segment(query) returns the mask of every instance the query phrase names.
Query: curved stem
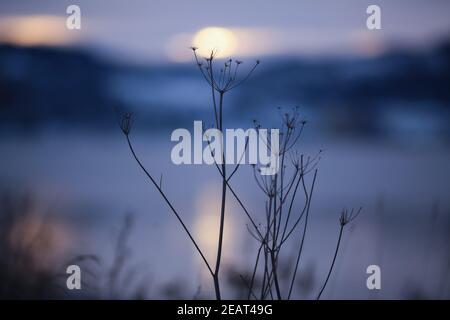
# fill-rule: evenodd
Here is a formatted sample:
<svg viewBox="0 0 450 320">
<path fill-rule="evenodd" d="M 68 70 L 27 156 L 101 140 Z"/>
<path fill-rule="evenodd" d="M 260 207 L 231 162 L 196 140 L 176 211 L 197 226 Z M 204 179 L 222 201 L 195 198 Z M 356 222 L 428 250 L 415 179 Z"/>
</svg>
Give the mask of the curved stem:
<svg viewBox="0 0 450 320">
<path fill-rule="evenodd" d="M 291 281 L 288 297 L 288 301 L 290 298 L 292 293 L 293 287 L 295 280 L 301 255 L 302 253 L 304 242 L 307 229 L 309 212 L 310 210 L 310 206 L 315 183 L 317 175 L 317 170 L 316 170 L 314 175 L 312 184 L 306 212 L 304 229 L 303 231 L 302 238 L 298 254 L 294 271 L 293 277 Z M 302 175 L 302 182 L 304 189 L 305 187 L 304 177 Z"/>
<path fill-rule="evenodd" d="M 214 274 L 214 279 L 216 294 L 217 299 L 220 300 L 221 298 L 219 282 L 219 274 L 221 261 L 223 242 L 223 238 L 225 217 L 226 195 L 227 186 L 225 158 L 222 143 L 222 169 L 221 171 L 223 175 L 222 178 L 222 192 L 221 205 L 220 218 L 219 235 L 217 253 L 216 264 Z M 222 92 L 220 93 L 219 108 L 219 130 L 222 131 L 223 127 L 223 97 L 224 93 Z"/>
<path fill-rule="evenodd" d="M 180 223 L 198 252 L 203 260 L 209 271 L 214 278 L 214 274 L 206 258 L 188 229 L 178 213 L 169 200 L 158 184 L 142 164 L 135 152 L 129 137 L 129 135 L 125 135 L 131 152 L 134 158 L 140 167 L 146 175 L 151 181 L 155 187 L 159 192 L 169 207 Z"/>
<path fill-rule="evenodd" d="M 332 263 L 329 270 L 327 277 L 322 287 L 322 288 L 317 297 L 317 300 L 319 300 L 328 282 L 334 266 L 339 249 L 342 236 L 343 232 L 344 225 L 341 224 L 338 240 Z"/>
</svg>

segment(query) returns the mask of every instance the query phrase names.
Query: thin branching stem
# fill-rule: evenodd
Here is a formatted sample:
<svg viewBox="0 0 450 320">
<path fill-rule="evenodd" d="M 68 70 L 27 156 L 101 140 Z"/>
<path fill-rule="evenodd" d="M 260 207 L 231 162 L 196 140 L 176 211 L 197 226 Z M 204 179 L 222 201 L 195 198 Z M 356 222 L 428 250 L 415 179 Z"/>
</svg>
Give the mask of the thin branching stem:
<svg viewBox="0 0 450 320">
<path fill-rule="evenodd" d="M 302 254 L 305 237 L 307 229 L 308 221 L 312 196 L 316 179 L 317 175 L 317 169 L 314 174 L 313 181 L 311 187 L 310 194 L 306 211 L 305 222 L 301 241 L 295 267 L 294 270 L 293 276 L 291 281 L 288 296 L 288 300 L 290 299 L 295 281 L 299 264 L 301 255 Z M 302 176 L 302 182 L 304 185 L 304 179 Z"/>
<path fill-rule="evenodd" d="M 136 154 L 132 145 L 130 138 L 128 134 L 125 134 L 128 144 L 129 148 L 134 158 L 147 177 L 148 177 L 163 198 L 175 216 L 182 226 L 182 227 L 194 245 L 208 269 L 211 275 L 214 276 L 214 274 L 207 260 L 202 251 L 193 237 L 179 214 L 167 197 L 158 184 L 147 170 L 143 165 Z"/>
<path fill-rule="evenodd" d="M 317 297 L 317 300 L 319 300 L 328 282 L 334 267 L 337 256 L 340 246 L 342 236 L 344 227 L 344 225 L 341 225 L 340 228 L 339 235 L 336 247 L 331 265 L 330 266 L 325 282 L 324 282 L 320 291 Z"/>
<path fill-rule="evenodd" d="M 214 281 L 216 293 L 216 298 L 221 301 L 221 296 L 219 280 L 219 275 L 221 262 L 223 242 L 224 227 L 225 219 L 226 196 L 227 186 L 226 171 L 225 156 L 223 150 L 223 144 L 221 145 L 222 167 L 222 189 L 220 217 L 219 234 L 217 252 L 216 264 L 214 274 Z M 224 93 L 220 91 L 219 110 L 219 130 L 222 131 L 223 127 L 223 103 Z"/>
</svg>

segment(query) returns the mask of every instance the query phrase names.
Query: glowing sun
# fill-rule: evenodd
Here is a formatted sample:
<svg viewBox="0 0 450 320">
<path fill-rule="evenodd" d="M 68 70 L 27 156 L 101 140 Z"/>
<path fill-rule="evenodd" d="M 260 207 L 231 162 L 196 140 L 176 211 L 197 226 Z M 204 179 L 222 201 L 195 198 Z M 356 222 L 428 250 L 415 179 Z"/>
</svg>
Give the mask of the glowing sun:
<svg viewBox="0 0 450 320">
<path fill-rule="evenodd" d="M 237 49 L 237 39 L 234 33 L 230 30 L 225 28 L 215 27 L 208 27 L 198 31 L 193 37 L 192 41 L 192 45 L 198 48 L 198 54 L 205 57 L 210 55 L 212 50 L 216 51 L 216 58 L 222 58 L 229 57 L 235 53 Z"/>
</svg>

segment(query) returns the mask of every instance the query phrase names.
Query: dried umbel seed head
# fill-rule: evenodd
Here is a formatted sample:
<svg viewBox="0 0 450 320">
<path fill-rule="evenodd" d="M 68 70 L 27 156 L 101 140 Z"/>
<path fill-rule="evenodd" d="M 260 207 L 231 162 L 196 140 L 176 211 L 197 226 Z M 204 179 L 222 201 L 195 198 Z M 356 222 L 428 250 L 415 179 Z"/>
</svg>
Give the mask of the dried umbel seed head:
<svg viewBox="0 0 450 320">
<path fill-rule="evenodd" d="M 133 119 L 132 118 L 132 113 L 124 113 L 126 114 L 122 117 L 121 128 L 122 132 L 126 135 L 129 135 L 130 131 L 131 131 Z"/>
<path fill-rule="evenodd" d="M 357 218 L 357 217 L 360 213 L 362 209 L 361 206 L 356 212 L 355 209 L 354 210 L 353 207 L 349 213 L 348 209 L 343 209 L 339 221 L 340 221 L 340 225 L 343 227 Z"/>
<path fill-rule="evenodd" d="M 254 119 L 253 122 L 253 126 L 254 124 L 255 129 L 260 129 L 261 128 L 261 124 L 257 121 L 259 120 Z"/>
<path fill-rule="evenodd" d="M 293 166 L 296 170 L 300 170 L 303 166 L 303 155 L 299 155 L 299 154 L 298 150 L 293 151 L 289 152 L 290 159 Z"/>
<path fill-rule="evenodd" d="M 261 63 L 258 59 L 256 62 L 246 73 L 239 70 L 239 66 L 244 62 L 238 60 L 228 59 L 224 61 L 222 67 L 216 68 L 214 67 L 216 60 L 217 50 L 212 50 L 208 57 L 204 57 L 205 62 L 204 64 L 200 63 L 199 57 L 197 54 L 197 47 L 191 47 L 196 63 L 204 78 L 213 89 L 215 91 L 221 94 L 223 94 L 241 85 L 250 77 L 257 66 Z M 217 69 L 217 75 L 215 73 Z"/>
</svg>

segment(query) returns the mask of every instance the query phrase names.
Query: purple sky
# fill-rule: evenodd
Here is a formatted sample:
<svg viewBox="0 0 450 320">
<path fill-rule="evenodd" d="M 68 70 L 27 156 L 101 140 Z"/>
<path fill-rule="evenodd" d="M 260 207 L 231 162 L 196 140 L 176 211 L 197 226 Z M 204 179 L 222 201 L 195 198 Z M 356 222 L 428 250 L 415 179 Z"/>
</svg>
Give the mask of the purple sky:
<svg viewBox="0 0 450 320">
<path fill-rule="evenodd" d="M 355 50 L 355 41 L 375 41 L 384 43 L 401 42 L 412 44 L 426 44 L 435 39 L 449 35 L 450 27 L 450 1 L 442 0 L 398 0 L 394 1 L 380 0 L 347 0 L 343 1 L 331 0 L 290 0 L 272 1 L 250 0 L 207 1 L 203 0 L 94 0 L 80 0 L 76 1 L 54 0 L 24 1 L 10 0 L 1 0 L 0 5 L 0 17 L 31 15 L 57 15 L 65 18 L 65 8 L 72 3 L 80 5 L 82 13 L 82 30 L 76 32 L 81 40 L 105 51 L 116 57 L 123 57 L 146 61 L 167 59 L 167 46 L 170 39 L 179 34 L 190 34 L 208 26 L 216 26 L 254 30 L 274 31 L 264 39 L 275 48 L 273 52 L 290 54 L 321 53 L 344 49 Z M 364 25 L 367 17 L 366 9 L 369 4 L 378 4 L 382 11 L 382 30 L 368 31 Z"/>
</svg>

